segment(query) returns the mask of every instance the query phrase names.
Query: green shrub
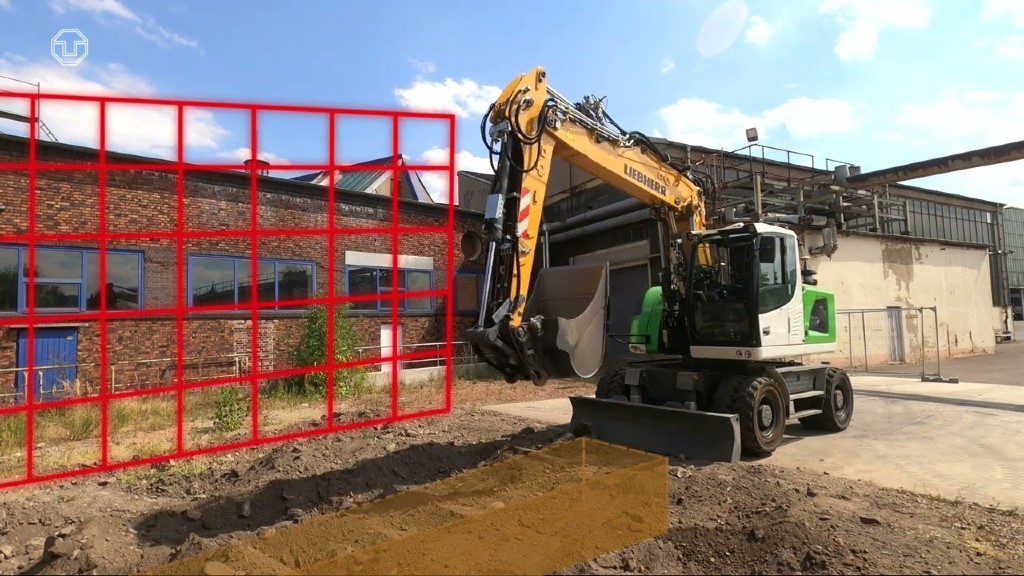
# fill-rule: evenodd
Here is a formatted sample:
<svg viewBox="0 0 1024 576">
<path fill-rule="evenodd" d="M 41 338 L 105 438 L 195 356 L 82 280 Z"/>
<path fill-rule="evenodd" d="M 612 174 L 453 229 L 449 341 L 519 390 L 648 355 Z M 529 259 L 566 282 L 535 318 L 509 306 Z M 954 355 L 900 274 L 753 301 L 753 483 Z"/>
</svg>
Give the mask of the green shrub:
<svg viewBox="0 0 1024 576">
<path fill-rule="evenodd" d="M 296 368 L 324 366 L 328 365 L 328 314 L 325 306 L 315 306 L 307 312 L 301 335 L 291 356 Z M 356 360 L 359 341 L 357 333 L 348 316 L 348 306 L 336 306 L 334 318 L 334 354 L 336 364 Z M 289 379 L 287 385 L 290 393 L 321 398 L 326 397 L 327 385 L 327 370 L 320 370 Z M 361 392 L 367 384 L 368 376 L 362 366 L 334 370 L 334 382 L 335 396 L 347 396 Z"/>
<path fill-rule="evenodd" d="M 227 386 L 220 389 L 215 405 L 213 425 L 218 432 L 225 433 L 233 432 L 242 427 L 249 414 L 249 405 L 235 386 Z"/>
</svg>

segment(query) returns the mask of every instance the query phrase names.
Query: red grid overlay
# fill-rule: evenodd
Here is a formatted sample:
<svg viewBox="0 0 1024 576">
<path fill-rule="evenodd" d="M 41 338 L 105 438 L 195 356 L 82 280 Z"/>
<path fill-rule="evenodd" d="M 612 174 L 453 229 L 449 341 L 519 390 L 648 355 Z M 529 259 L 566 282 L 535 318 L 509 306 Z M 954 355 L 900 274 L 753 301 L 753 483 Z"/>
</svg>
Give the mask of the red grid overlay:
<svg viewBox="0 0 1024 576">
<path fill-rule="evenodd" d="M 115 241 L 172 239 L 177 244 L 176 275 L 177 306 L 108 311 L 106 290 L 100 290 L 100 309 L 67 314 L 38 312 L 35 303 L 35 274 L 27 275 L 26 314 L 0 318 L 0 328 L 22 327 L 27 333 L 26 376 L 33 373 L 35 331 L 39 328 L 71 322 L 97 322 L 99 327 L 100 393 L 56 400 L 35 399 L 35 386 L 31 378 L 24 378 L 24 401 L 18 405 L 0 406 L 0 416 L 23 415 L 27 418 L 24 476 L 13 479 L 0 478 L 0 488 L 14 487 L 240 449 L 449 413 L 452 403 L 453 298 L 455 213 L 453 201 L 447 204 L 446 224 L 437 226 L 402 226 L 399 220 L 401 171 L 430 171 L 446 173 L 449 191 L 455 190 L 455 115 L 383 110 L 57 94 L 5 93 L 0 100 L 20 100 L 29 104 L 28 162 L 0 162 L 0 175 L 11 171 L 28 172 L 28 234 L 0 233 L 0 242 L 27 245 L 25 267 L 35 269 L 37 247 L 70 242 L 87 243 L 97 250 L 100 286 L 107 285 L 107 242 Z M 259 240 L 286 237 L 326 238 L 328 246 L 326 296 L 317 298 L 259 301 L 259 290 L 253 289 L 250 302 L 223 306 L 201 306 L 202 311 L 250 309 L 252 317 L 251 368 L 248 375 L 184 381 L 185 323 L 198 308 L 188 306 L 185 242 L 205 238 L 249 240 L 250 254 L 238 257 L 252 261 L 252 278 L 259 278 Z M 400 325 L 397 301 L 425 297 L 442 298 L 446 309 L 444 348 L 437 351 L 399 353 L 398 330 L 392 329 L 391 354 L 311 367 L 261 371 L 259 343 L 260 310 L 282 305 L 318 305 L 327 307 L 327 358 L 335 359 L 335 305 L 391 299 L 390 326 Z M 177 369 L 172 384 L 115 392 L 108 381 L 108 324 L 113 321 L 169 316 L 176 321 Z M 133 232 L 108 230 L 107 179 L 111 172 L 130 170 L 177 174 L 176 228 Z M 177 394 L 176 447 L 166 455 L 115 462 L 110 455 L 110 402 L 122 399 L 170 394 Z M 324 191 L 328 208 L 326 229 L 261 229 L 259 222 L 259 170 L 327 171 L 330 179 Z M 100 462 L 79 463 L 72 469 L 40 474 L 35 467 L 35 422 L 40 411 L 78 405 L 92 405 L 101 407 Z M 170 107 L 177 110 L 177 161 L 129 163 L 109 160 L 107 153 L 107 108 L 109 104 Z M 185 396 L 189 390 L 243 384 L 251 386 L 251 439 L 197 448 L 186 447 Z M 250 177 L 250 222 L 238 222 L 233 230 L 193 230 L 186 225 L 186 175 L 189 171 L 248 170 Z M 303 431 L 269 435 L 260 430 L 259 381 L 314 373 L 327 372 L 324 425 Z M 39 133 L 38 110 L 46 100 L 97 104 L 99 113 L 97 162 L 73 163 L 50 162 L 39 158 L 37 139 Z M 37 225 L 37 207 L 48 199 L 37 197 L 37 176 L 40 171 L 88 172 L 97 178 L 99 231 L 63 233 L 42 229 Z M 328 125 L 328 164 L 291 164 L 275 167 L 259 166 L 258 120 L 265 112 L 286 112 L 324 117 Z M 216 109 L 247 113 L 249 120 L 251 165 L 185 162 L 185 115 L 189 108 Z M 357 235 L 386 237 L 392 256 L 392 286 L 388 296 L 337 294 L 336 243 Z M 337 222 L 335 172 L 348 170 L 386 170 L 392 172 L 391 221 L 387 226 L 344 228 Z M 390 415 L 351 423 L 338 423 L 335 418 L 335 370 L 380 365 L 390 361 Z M 390 119 L 393 162 L 389 165 L 344 164 L 337 161 L 337 124 L 347 117 Z M 428 242 L 442 234 L 446 237 L 447 269 L 443 290 L 399 291 L 399 241 L 420 235 Z M 402 414 L 399 407 L 400 362 L 443 358 L 445 369 L 443 407 Z M 401 122 L 404 118 L 447 122 L 449 165 L 400 165 Z"/>
</svg>

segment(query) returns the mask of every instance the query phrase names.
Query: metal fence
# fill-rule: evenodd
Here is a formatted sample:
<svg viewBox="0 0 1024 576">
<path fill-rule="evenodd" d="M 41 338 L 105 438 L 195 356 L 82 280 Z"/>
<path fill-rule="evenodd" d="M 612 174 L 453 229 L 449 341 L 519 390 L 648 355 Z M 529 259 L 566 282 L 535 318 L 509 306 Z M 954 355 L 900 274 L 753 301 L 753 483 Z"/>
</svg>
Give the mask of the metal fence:
<svg viewBox="0 0 1024 576">
<path fill-rule="evenodd" d="M 939 338 L 939 323 L 937 307 L 894 307 L 837 310 L 837 339 L 838 349 L 831 363 L 851 371 L 880 375 L 905 376 L 917 375 L 924 381 L 955 381 L 955 378 L 941 376 L 941 346 Z"/>
<path fill-rule="evenodd" d="M 38 393 L 43 396 L 78 397 L 99 395 L 100 391 L 100 373 L 102 366 L 98 363 L 78 363 L 32 366 L 32 380 Z M 120 361 L 107 364 L 108 384 L 112 392 L 166 386 L 176 379 L 176 357 Z M 185 382 L 228 377 L 238 378 L 247 373 L 251 359 L 249 353 L 213 356 L 187 357 L 183 359 Z M 28 368 L 5 368 L 0 370 L 0 390 L 9 391 L 0 393 L 0 405 L 24 402 L 24 387 L 28 381 Z"/>
<path fill-rule="evenodd" d="M 399 369 L 438 368 L 446 367 L 446 356 L 445 352 L 448 346 L 447 342 L 432 342 L 428 343 L 400 344 L 398 348 L 397 354 L 392 354 L 390 346 L 365 346 L 356 348 L 356 360 L 365 360 L 375 358 L 390 358 L 394 356 L 417 355 L 415 359 L 398 361 Z M 470 345 L 465 342 L 452 342 L 452 365 L 463 365 L 478 362 L 474 358 Z M 383 360 L 379 364 L 372 364 L 382 371 L 390 370 L 393 364 L 393 360 Z M 433 356 L 422 357 L 424 352 L 435 352 Z"/>
</svg>

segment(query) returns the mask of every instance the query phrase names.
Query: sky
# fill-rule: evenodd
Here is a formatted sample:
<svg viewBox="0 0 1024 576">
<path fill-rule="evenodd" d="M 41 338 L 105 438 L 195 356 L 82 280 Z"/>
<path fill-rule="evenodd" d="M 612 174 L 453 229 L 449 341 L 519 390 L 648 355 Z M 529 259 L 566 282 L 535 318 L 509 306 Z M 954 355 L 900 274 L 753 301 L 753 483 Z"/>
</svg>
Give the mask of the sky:
<svg viewBox="0 0 1024 576">
<path fill-rule="evenodd" d="M 691 144 L 733 150 L 746 146 L 745 129 L 756 126 L 762 145 L 799 152 L 798 161 L 820 167 L 849 162 L 867 171 L 1024 139 L 1024 74 L 1011 72 L 1024 68 L 1024 2 L 1017 0 L 794 0 L 636 0 L 572 0 L 490 9 L 481 1 L 307 0 L 302 2 L 166 0 L 0 0 L 0 75 L 38 84 L 44 93 L 109 94 L 166 98 L 444 112 L 457 118 L 454 147 L 445 122 L 407 121 L 401 125 L 400 150 L 413 163 L 446 165 L 453 146 L 458 170 L 491 171 L 478 127 L 489 103 L 520 74 L 543 65 L 551 86 L 574 101 L 590 94 L 607 97 L 607 110 L 622 127 Z M 329 138 L 325 117 L 270 114 L 260 117 L 258 151 L 275 166 L 328 162 Z M 247 114 L 203 109 L 188 114 L 186 161 L 240 162 L 251 155 Z M 167 159 L 176 155 L 173 109 L 109 108 L 108 148 Z M 915 185 L 1024 207 L 1024 160 L 906 182 Z M 390 120 L 346 117 L 338 121 L 336 139 L 338 162 L 366 161 L 391 155 Z M 95 146 L 98 142 L 96 109 L 45 102 L 40 117 L 60 141 Z M 88 40 L 88 53 L 78 66 L 62 66 L 51 54 L 51 41 L 61 29 L 78 29 Z M 447 199 L 446 180 L 434 171 L 420 174 L 436 199 Z M 0 110 L 24 110 L 24 102 L 0 97 Z M 0 78 L 0 90 L 36 90 Z M 0 120 L 0 131 L 17 134 L 24 127 Z"/>
</svg>

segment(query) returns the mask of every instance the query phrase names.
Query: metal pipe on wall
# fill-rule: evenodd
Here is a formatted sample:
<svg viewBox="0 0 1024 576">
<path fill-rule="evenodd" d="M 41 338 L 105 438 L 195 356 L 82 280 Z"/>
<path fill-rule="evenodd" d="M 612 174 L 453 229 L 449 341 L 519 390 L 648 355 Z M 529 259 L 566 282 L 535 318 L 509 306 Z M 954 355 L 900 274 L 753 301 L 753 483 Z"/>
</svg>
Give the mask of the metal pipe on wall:
<svg viewBox="0 0 1024 576">
<path fill-rule="evenodd" d="M 550 242 L 555 243 L 580 237 L 589 234 L 601 232 L 622 225 L 629 224 L 651 219 L 650 210 L 646 208 L 637 211 L 625 214 L 606 220 L 578 227 L 559 233 L 550 236 Z"/>
<path fill-rule="evenodd" d="M 600 220 L 607 218 L 612 218 L 626 213 L 639 208 L 644 207 L 644 204 L 636 199 L 631 198 L 626 200 L 583 213 L 569 218 L 562 222 L 554 222 L 549 225 L 549 230 L 553 233 L 557 233 L 562 232 Z"/>
</svg>

